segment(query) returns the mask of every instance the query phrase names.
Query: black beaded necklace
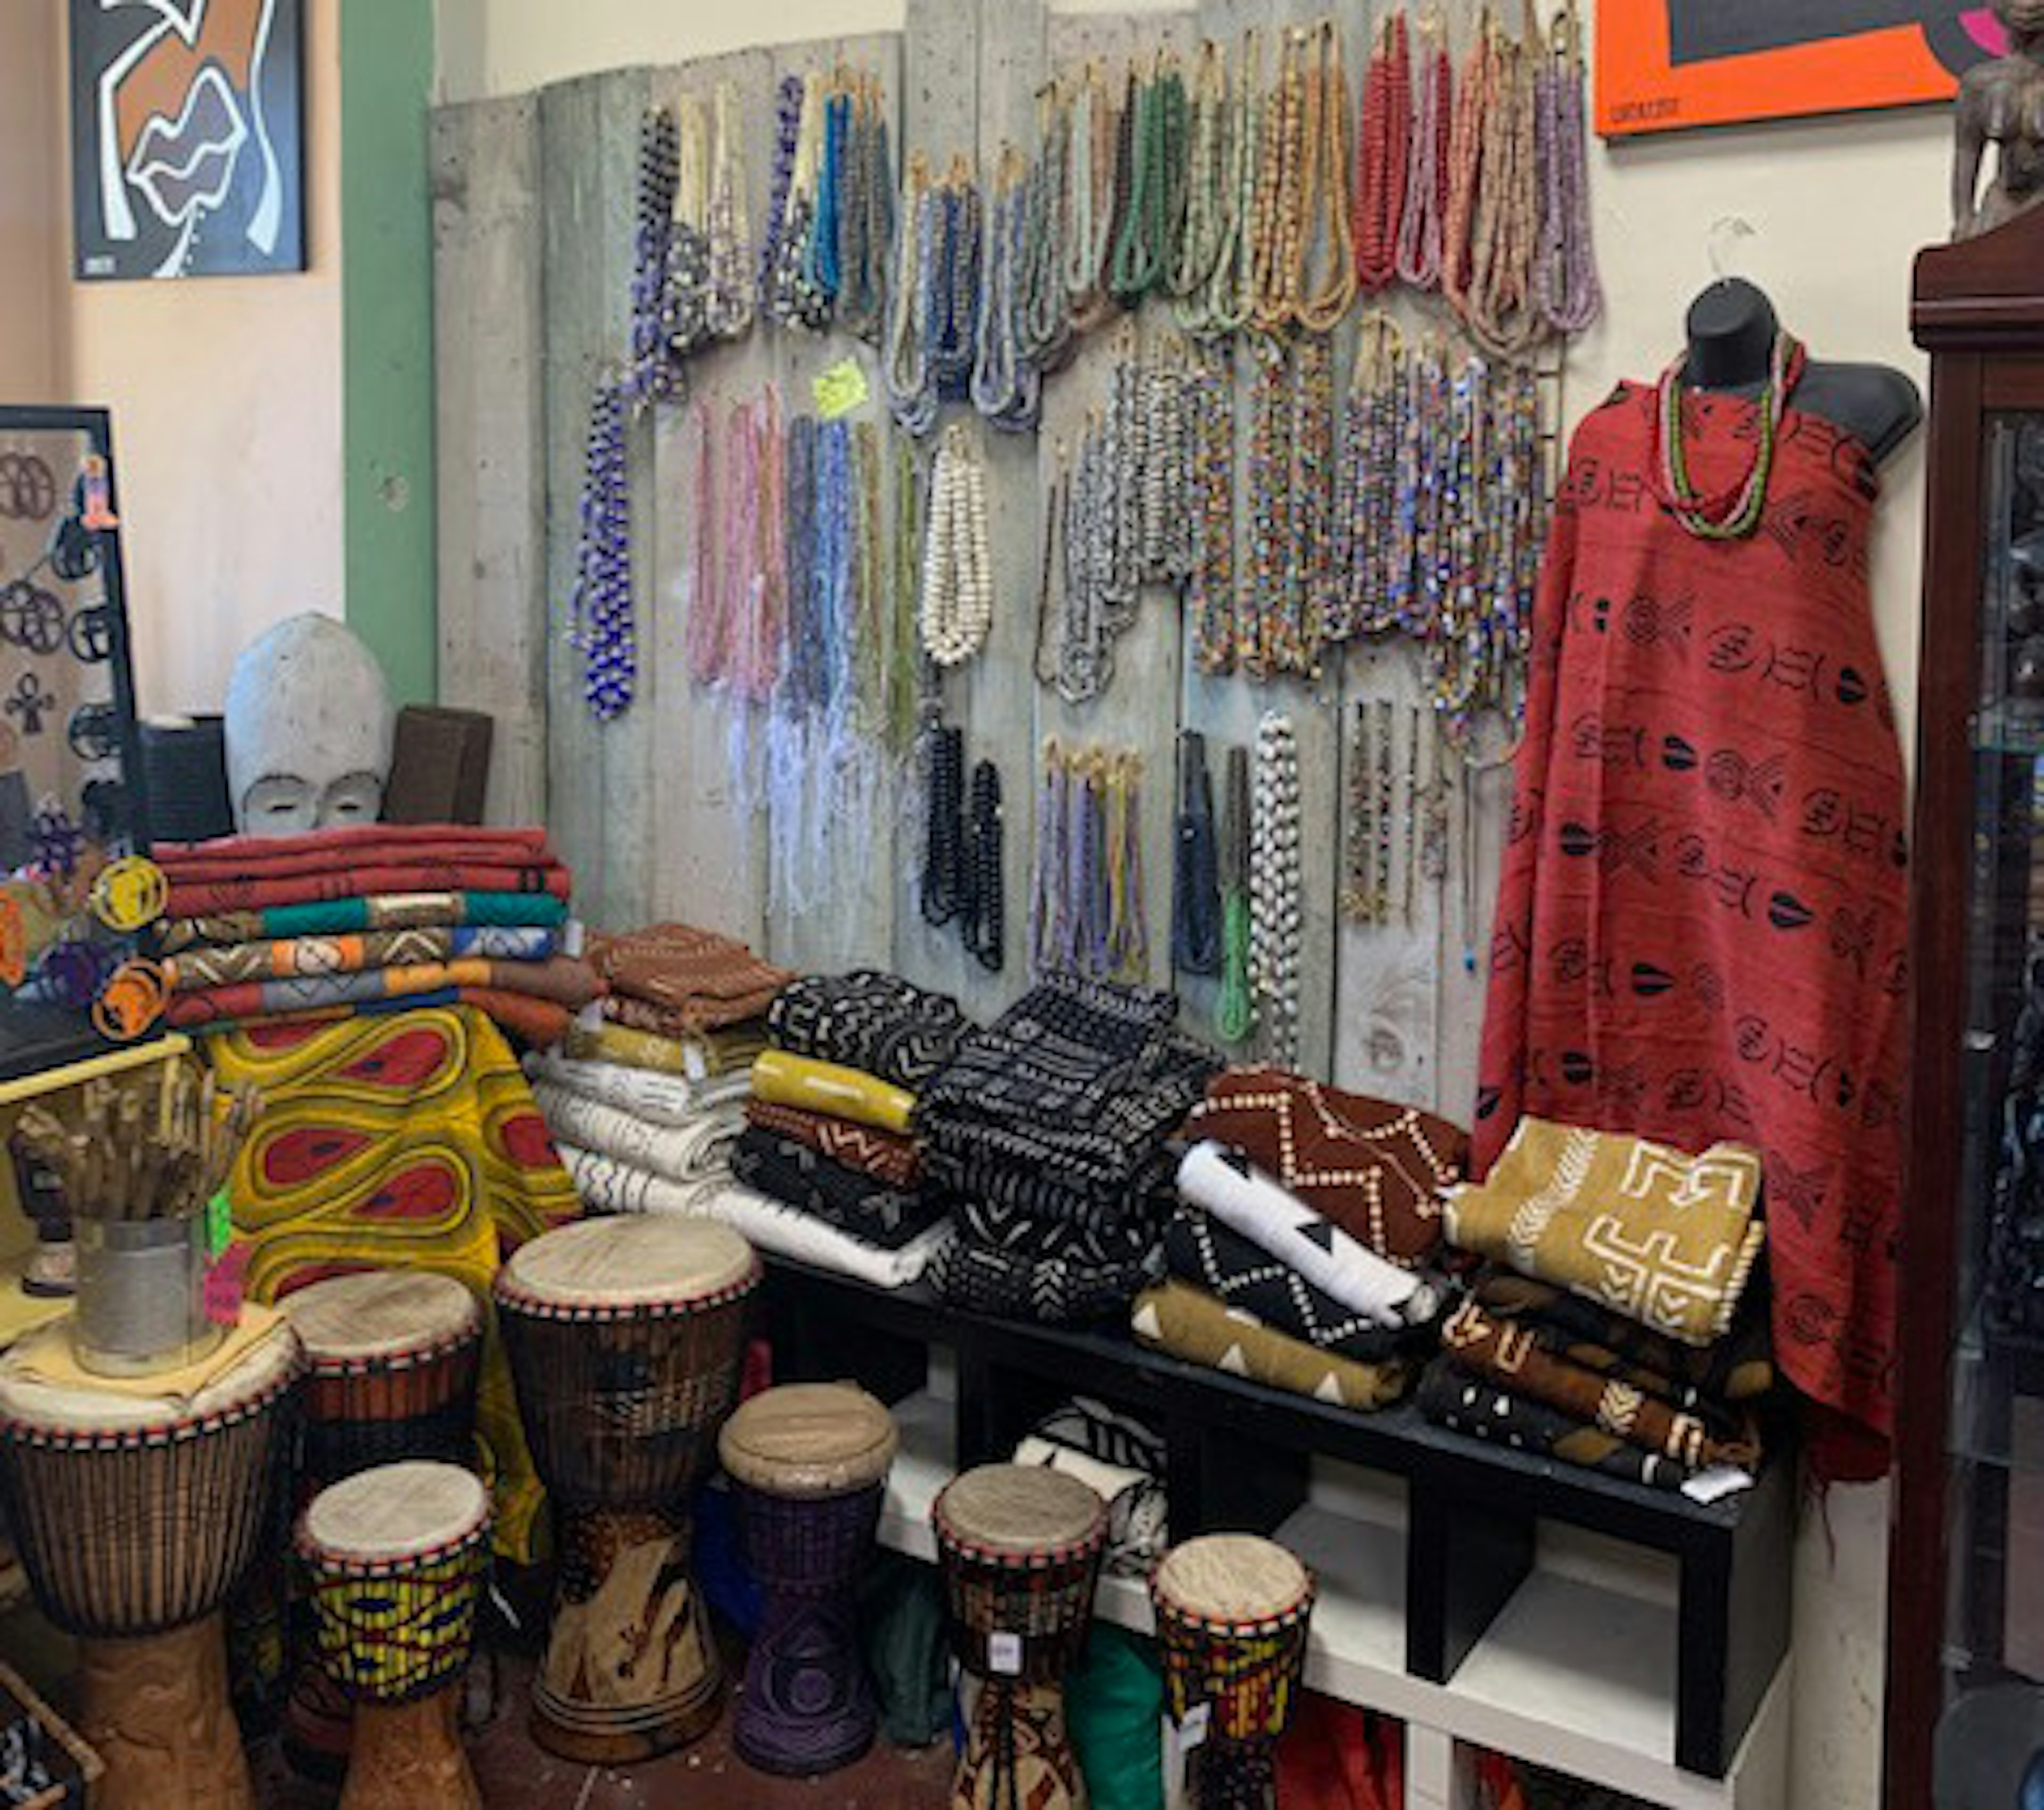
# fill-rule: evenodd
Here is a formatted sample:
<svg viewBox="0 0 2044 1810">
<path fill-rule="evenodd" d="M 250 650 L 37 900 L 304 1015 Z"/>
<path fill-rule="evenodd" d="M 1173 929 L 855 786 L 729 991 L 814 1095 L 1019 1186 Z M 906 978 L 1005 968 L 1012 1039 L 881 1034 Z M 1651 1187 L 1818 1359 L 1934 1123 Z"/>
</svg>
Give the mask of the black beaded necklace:
<svg viewBox="0 0 2044 1810">
<path fill-rule="evenodd" d="M 1001 973 L 1005 962 L 1005 888 L 1003 872 L 1003 817 L 999 769 L 991 760 L 982 760 L 973 769 L 964 865 L 966 893 L 962 936 L 966 949 L 988 973 Z"/>
</svg>

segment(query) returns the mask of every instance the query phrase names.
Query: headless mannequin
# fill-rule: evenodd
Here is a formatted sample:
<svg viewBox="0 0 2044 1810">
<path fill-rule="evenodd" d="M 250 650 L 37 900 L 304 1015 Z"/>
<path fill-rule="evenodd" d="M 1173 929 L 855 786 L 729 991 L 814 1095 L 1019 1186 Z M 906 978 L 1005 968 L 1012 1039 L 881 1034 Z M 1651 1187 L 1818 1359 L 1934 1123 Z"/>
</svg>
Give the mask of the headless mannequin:
<svg viewBox="0 0 2044 1810">
<path fill-rule="evenodd" d="M 1685 324 L 1689 348 L 1683 379 L 1692 388 L 1754 395 L 1765 385 L 1779 321 L 1765 293 L 1744 279 L 1731 279 L 1715 282 L 1696 299 Z M 1865 445 L 1877 463 L 1885 463 L 1923 421 L 1923 406 L 1916 384 L 1904 372 L 1879 365 L 1826 362 L 1811 359 L 1791 399 L 1793 406 L 1841 428 Z"/>
</svg>

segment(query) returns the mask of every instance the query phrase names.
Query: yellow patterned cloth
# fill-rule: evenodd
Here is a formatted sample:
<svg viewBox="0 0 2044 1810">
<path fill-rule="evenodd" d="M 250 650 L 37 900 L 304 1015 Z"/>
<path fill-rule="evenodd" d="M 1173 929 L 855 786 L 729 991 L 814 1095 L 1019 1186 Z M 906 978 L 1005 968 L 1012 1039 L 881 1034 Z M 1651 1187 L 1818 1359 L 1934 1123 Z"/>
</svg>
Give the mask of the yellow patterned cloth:
<svg viewBox="0 0 2044 1810">
<path fill-rule="evenodd" d="M 1174 1279 L 1146 1291 L 1135 1301 L 1130 1324 L 1139 1343 L 1193 1364 L 1243 1378 L 1272 1388 L 1358 1411 L 1374 1411 L 1393 1405 L 1404 1396 L 1416 1367 L 1400 1358 L 1370 1364 L 1321 1350 L 1274 1330 L 1201 1290 Z"/>
<path fill-rule="evenodd" d="M 252 1297 L 267 1303 L 327 1277 L 378 1268 L 412 1268 L 448 1274 L 465 1283 L 486 1306 L 501 1256 L 528 1239 L 578 1216 L 578 1201 L 520 1068 L 499 1030 L 478 1010 L 449 1006 L 317 1025 L 261 1025 L 212 1038 L 206 1049 L 225 1084 L 259 1089 L 266 1108 L 236 1166 L 230 1191 L 236 1233 L 253 1248 L 247 1284 Z M 497 1549 L 509 1558 L 529 1562 L 543 1497 L 524 1438 L 509 1374 L 492 1325 L 478 1401 L 478 1432 L 495 1493 Z"/>
<path fill-rule="evenodd" d="M 743 1072 L 768 1046 L 759 1020 L 751 1021 L 682 1040 L 608 1022 L 591 1028 L 578 1024 L 570 1030 L 567 1043 L 567 1054 L 578 1059 L 603 1061 L 698 1079 Z"/>
<path fill-rule="evenodd" d="M 904 1134 L 909 1132 L 916 1097 L 905 1090 L 863 1070 L 770 1050 L 757 1059 L 751 1070 L 754 1097 L 766 1103 L 843 1119 L 881 1131 Z"/>
<path fill-rule="evenodd" d="M 1739 1145 L 1718 1143 L 1696 1156 L 1634 1136 L 1585 1130 L 1526 1116 L 1484 1182 L 1451 1191 L 1446 1212 L 1450 1242 L 1571 1292 L 1688 1345 L 1706 1347 L 1727 1334 L 1764 1243 L 1765 1225 L 1758 1216 L 1763 1170 L 1759 1155 Z"/>
</svg>

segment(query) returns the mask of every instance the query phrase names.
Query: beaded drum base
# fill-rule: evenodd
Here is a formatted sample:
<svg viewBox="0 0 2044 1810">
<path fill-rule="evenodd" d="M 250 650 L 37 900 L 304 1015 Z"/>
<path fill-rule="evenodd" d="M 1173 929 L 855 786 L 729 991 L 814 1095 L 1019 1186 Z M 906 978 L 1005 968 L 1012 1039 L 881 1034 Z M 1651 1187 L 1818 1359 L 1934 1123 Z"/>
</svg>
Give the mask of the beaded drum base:
<svg viewBox="0 0 2044 1810">
<path fill-rule="evenodd" d="M 1082 1774 L 1067 1732 L 1062 1685 L 989 1681 L 982 1685 L 974 1713 L 968 1743 L 955 1779 L 951 1800 L 954 1810 L 1088 1810 L 1089 1800 Z"/>
<path fill-rule="evenodd" d="M 80 1642 L 79 1730 L 106 1762 L 105 1777 L 92 1790 L 94 1810 L 167 1810 L 167 1807 L 205 1805 L 207 1810 L 254 1810 L 256 1800 L 240 1731 L 230 1706 L 222 1616 L 218 1612 L 168 1633 L 129 1640 L 90 1639 Z"/>
<path fill-rule="evenodd" d="M 674 1750 L 701 1737 L 717 1721 L 723 1681 L 721 1665 L 689 1570 L 689 1531 L 686 1517 L 650 1512 L 565 1509 L 560 1512 L 561 1547 L 559 1581 L 545 1658 L 534 1686 L 533 1735 L 541 1747 L 560 1758 L 596 1765 L 629 1763 Z"/>
<path fill-rule="evenodd" d="M 482 1800 L 460 1738 L 458 1716 L 460 1692 L 452 1688 L 407 1704 L 362 1704 L 356 1710 L 346 1784 L 340 1798 L 340 1810 L 482 1810 Z"/>
</svg>

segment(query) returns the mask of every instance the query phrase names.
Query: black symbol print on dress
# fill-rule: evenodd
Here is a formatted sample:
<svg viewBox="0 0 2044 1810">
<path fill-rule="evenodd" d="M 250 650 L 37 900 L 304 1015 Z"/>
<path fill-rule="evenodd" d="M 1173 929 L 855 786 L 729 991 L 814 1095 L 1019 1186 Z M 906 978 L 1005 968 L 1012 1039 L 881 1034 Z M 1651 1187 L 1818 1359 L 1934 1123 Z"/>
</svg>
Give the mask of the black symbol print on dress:
<svg viewBox="0 0 2044 1810">
<path fill-rule="evenodd" d="M 56 507 L 56 486 L 51 467 L 39 455 L 11 452 L 0 453 L 0 519 L 37 521 L 46 520 Z"/>
<path fill-rule="evenodd" d="M 118 749 L 120 727 L 118 713 L 113 705 L 103 703 L 83 704 L 73 713 L 67 728 L 67 739 L 71 749 L 82 760 L 94 762 L 110 759 Z"/>
<path fill-rule="evenodd" d="M 1687 652 L 1696 612 L 1693 600 L 1685 597 L 1665 604 L 1650 598 L 1639 596 L 1627 603 L 1623 615 L 1624 632 L 1630 642 L 1644 649 L 1665 645 L 1685 655 Z"/>
<path fill-rule="evenodd" d="M 63 644 L 66 617 L 61 601 L 54 595 L 26 579 L 15 581 L 0 590 L 0 641 L 42 655 L 51 653 Z"/>
<path fill-rule="evenodd" d="M 1658 998 L 1670 992 L 1677 985 L 1676 977 L 1668 970 L 1649 962 L 1634 964 L 1631 972 L 1632 986 L 1635 993 L 1643 999 Z"/>
<path fill-rule="evenodd" d="M 68 636 L 70 648 L 75 657 L 84 664 L 98 664 L 112 658 L 115 617 L 112 610 L 105 605 L 97 605 L 79 611 L 71 620 Z"/>
<path fill-rule="evenodd" d="M 1783 890 L 1774 893 L 1769 902 L 1768 918 L 1775 928 L 1784 932 L 1793 932 L 1808 928 L 1815 917 L 1810 908 L 1790 893 Z"/>
<path fill-rule="evenodd" d="M 55 709 L 58 699 L 46 689 L 33 671 L 21 674 L 13 694 L 6 698 L 6 713 L 19 719 L 23 733 L 31 736 L 42 734 L 44 715 Z"/>
</svg>

